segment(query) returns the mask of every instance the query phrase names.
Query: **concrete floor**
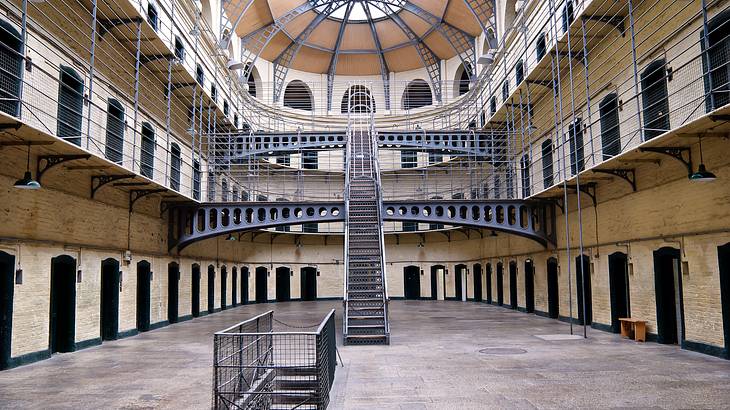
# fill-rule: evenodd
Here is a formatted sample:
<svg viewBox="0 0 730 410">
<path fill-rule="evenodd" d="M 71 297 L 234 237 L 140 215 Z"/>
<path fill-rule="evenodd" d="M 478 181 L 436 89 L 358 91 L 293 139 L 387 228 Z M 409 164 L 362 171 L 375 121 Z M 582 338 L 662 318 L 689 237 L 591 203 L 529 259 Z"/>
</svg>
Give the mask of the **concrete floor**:
<svg viewBox="0 0 730 410">
<path fill-rule="evenodd" d="M 392 337 L 391 346 L 351 346 L 339 348 L 345 367 L 338 367 L 330 409 L 439 409 L 649 407 L 662 408 L 730 408 L 730 361 L 652 343 L 640 344 L 600 331 L 589 331 L 589 339 L 547 341 L 535 335 L 568 334 L 568 325 L 556 321 L 483 304 L 455 302 L 394 301 L 391 308 Z M 279 320 L 299 325 L 317 322 L 331 307 L 341 312 L 341 302 L 294 302 L 240 307 L 74 353 L 56 355 L 48 360 L 0 373 L 0 408 L 210 408 L 212 333 L 257 313 L 272 309 Z"/>
</svg>

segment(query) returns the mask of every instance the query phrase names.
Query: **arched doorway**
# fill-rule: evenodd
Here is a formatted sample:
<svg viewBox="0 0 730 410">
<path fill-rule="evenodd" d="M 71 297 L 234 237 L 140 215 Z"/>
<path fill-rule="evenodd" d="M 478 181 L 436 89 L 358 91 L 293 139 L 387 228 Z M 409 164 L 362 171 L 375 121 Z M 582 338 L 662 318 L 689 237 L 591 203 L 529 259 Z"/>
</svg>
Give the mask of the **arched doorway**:
<svg viewBox="0 0 730 410">
<path fill-rule="evenodd" d="M 486 267 L 486 302 L 490 304 L 493 303 L 492 286 L 492 264 L 487 262 Z"/>
<path fill-rule="evenodd" d="M 576 256 L 575 262 L 576 270 L 576 284 L 578 316 L 578 323 L 582 325 L 585 324 L 590 326 L 592 323 L 592 297 L 590 260 L 588 256 L 584 255 Z"/>
<path fill-rule="evenodd" d="M 608 259 L 609 269 L 609 281 L 611 309 L 611 326 L 613 333 L 620 333 L 620 323 L 619 318 L 625 318 L 630 317 L 629 282 L 628 273 L 628 262 L 627 255 L 621 252 L 617 252 L 609 255 Z"/>
<path fill-rule="evenodd" d="M 502 307 L 504 300 L 503 277 L 503 265 L 500 261 L 497 265 L 496 277 L 497 295 L 497 304 Z"/>
<path fill-rule="evenodd" d="M 268 272 L 267 268 L 263 266 L 256 267 L 255 276 L 256 274 L 255 280 L 256 284 L 255 289 L 256 303 L 265 303 L 268 301 L 268 297 L 267 282 Z"/>
<path fill-rule="evenodd" d="M 191 301 L 191 308 L 193 317 L 200 317 L 200 290 L 201 274 L 200 265 L 196 263 L 192 265 L 192 270 Z"/>
<path fill-rule="evenodd" d="M 473 278 L 474 300 L 480 303 L 483 299 L 482 286 L 482 269 L 481 264 L 477 263 L 473 265 L 472 273 L 473 271 Z"/>
<path fill-rule="evenodd" d="M 517 265 L 516 261 L 511 261 L 509 264 L 509 283 L 510 301 L 510 305 L 511 309 L 517 309 L 518 305 L 517 274 Z"/>
<path fill-rule="evenodd" d="M 14 280 L 15 258 L 13 255 L 0 251 L 0 370 L 4 369 L 8 367 L 11 355 L 12 327 L 14 289 Z"/>
<path fill-rule="evenodd" d="M 227 269 L 226 265 L 221 267 L 220 284 L 220 290 L 221 310 L 227 309 Z"/>
<path fill-rule="evenodd" d="M 238 274 L 237 267 L 233 266 L 231 269 L 232 277 L 232 292 L 231 305 L 235 307 L 238 303 L 238 299 L 237 295 L 238 289 Z"/>
<path fill-rule="evenodd" d="M 75 314 L 76 292 L 76 260 L 68 255 L 62 255 L 51 259 L 51 286 L 49 347 L 50 353 L 63 352 L 72 352 L 75 348 Z"/>
<path fill-rule="evenodd" d="M 277 267 L 276 270 L 276 302 L 287 302 L 291 300 L 291 269 L 288 267 Z"/>
<path fill-rule="evenodd" d="M 406 266 L 403 271 L 404 279 L 404 298 L 408 300 L 416 300 L 420 299 L 420 268 L 417 266 Z"/>
<path fill-rule="evenodd" d="M 558 262 L 556 258 L 549 258 L 547 262 L 547 276 L 548 310 L 548 317 L 556 319 L 559 317 L 559 295 L 558 272 Z"/>
<path fill-rule="evenodd" d="M 207 291 L 207 299 L 208 313 L 213 313 L 215 308 L 215 268 L 212 264 L 208 266 Z"/>
<path fill-rule="evenodd" d="M 684 325 L 683 308 L 682 281 L 680 263 L 680 250 L 669 247 L 663 247 L 653 252 L 655 280 L 657 327 L 657 342 L 664 344 L 677 344 L 684 339 Z"/>
<path fill-rule="evenodd" d="M 170 324 L 177 323 L 179 318 L 178 314 L 179 296 L 179 278 L 180 280 L 179 265 L 175 262 L 170 262 L 168 265 L 168 321 Z"/>
<path fill-rule="evenodd" d="M 455 300 L 462 301 L 466 301 L 465 294 L 465 278 L 467 269 L 467 265 L 460 264 L 455 266 L 454 272 L 455 292 Z"/>
<path fill-rule="evenodd" d="M 300 269 L 300 287 L 301 299 L 304 301 L 313 301 L 317 299 L 317 268 L 313 267 L 304 267 Z"/>
<path fill-rule="evenodd" d="M 248 267 L 244 266 L 240 268 L 241 276 L 241 304 L 248 304 L 249 300 L 249 284 L 250 276 Z"/>
<path fill-rule="evenodd" d="M 726 353 L 726 358 L 730 358 L 730 243 L 718 247 L 718 258 L 720 281 L 720 286 L 721 306 L 723 325 L 725 351 Z"/>
<path fill-rule="evenodd" d="M 444 272 L 446 268 L 442 265 L 435 265 L 431 267 L 431 297 L 432 300 L 438 300 L 438 278 L 439 272 Z"/>
<path fill-rule="evenodd" d="M 534 266 L 532 260 L 526 260 L 524 264 L 524 271 L 525 293 L 525 309 L 527 313 L 534 313 Z"/>
<path fill-rule="evenodd" d="M 101 300 L 100 304 L 101 330 L 101 336 L 102 340 L 116 340 L 118 336 L 119 308 L 119 261 L 112 258 L 101 261 Z"/>
</svg>

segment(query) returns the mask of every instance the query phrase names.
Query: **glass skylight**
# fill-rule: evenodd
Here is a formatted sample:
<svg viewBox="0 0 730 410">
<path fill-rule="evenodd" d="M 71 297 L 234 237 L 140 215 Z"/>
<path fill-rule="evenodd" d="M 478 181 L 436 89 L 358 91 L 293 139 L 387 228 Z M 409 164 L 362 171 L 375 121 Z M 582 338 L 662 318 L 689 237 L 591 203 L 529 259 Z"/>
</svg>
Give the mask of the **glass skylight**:
<svg viewBox="0 0 730 410">
<path fill-rule="evenodd" d="M 373 20 L 377 20 L 399 12 L 402 8 L 393 4 L 398 1 L 361 0 L 352 0 L 335 9 L 328 17 L 341 20 L 344 19 L 349 5 L 352 3 L 352 10 L 348 19 L 351 22 L 363 22 L 368 20 L 368 14 L 366 10 L 370 12 L 370 16 Z M 316 8 L 319 13 L 323 12 L 328 8 L 325 4 Z"/>
</svg>

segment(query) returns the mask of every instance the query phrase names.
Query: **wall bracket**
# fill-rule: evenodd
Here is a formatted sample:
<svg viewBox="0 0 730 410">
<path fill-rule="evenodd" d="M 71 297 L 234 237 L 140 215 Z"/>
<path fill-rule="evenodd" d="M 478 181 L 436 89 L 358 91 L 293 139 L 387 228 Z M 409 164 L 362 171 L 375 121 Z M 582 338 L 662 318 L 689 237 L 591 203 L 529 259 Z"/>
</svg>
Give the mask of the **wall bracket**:
<svg viewBox="0 0 730 410">
<path fill-rule="evenodd" d="M 93 199 L 96 193 L 101 187 L 110 183 L 118 180 L 129 179 L 133 179 L 135 176 L 135 174 L 123 174 L 121 175 L 101 175 L 91 176 L 91 198 Z"/>
<path fill-rule="evenodd" d="M 618 15 L 614 16 L 602 16 L 582 16 L 583 21 L 591 20 L 607 24 L 612 26 L 619 32 L 622 37 L 626 37 L 625 36 L 626 31 L 624 21 L 626 17 Z"/>
<path fill-rule="evenodd" d="M 597 173 L 601 173 L 613 175 L 621 178 L 630 184 L 634 192 L 638 191 L 637 190 L 636 181 L 636 176 L 635 169 L 594 169 L 593 172 Z"/>
<path fill-rule="evenodd" d="M 590 197 L 595 208 L 597 206 L 597 202 L 596 189 L 597 183 L 593 182 L 586 182 L 588 183 L 583 183 L 579 185 L 567 185 L 566 188 L 572 190 L 576 193 L 580 188 L 580 192 L 584 193 Z"/>
<path fill-rule="evenodd" d="M 37 180 L 40 184 L 42 176 L 45 172 L 54 167 L 60 164 L 71 161 L 75 160 L 84 159 L 88 159 L 92 156 L 89 154 L 70 154 L 66 155 L 55 155 L 39 156 L 37 166 Z"/>
<path fill-rule="evenodd" d="M 149 195 L 162 192 L 166 192 L 166 189 L 142 189 L 138 190 L 129 190 L 129 208 L 130 212 L 131 212 L 135 203 L 140 199 Z"/>
<path fill-rule="evenodd" d="M 683 164 L 686 168 L 689 176 L 693 173 L 691 154 L 691 151 L 689 147 L 647 147 L 643 148 L 639 148 L 641 152 L 653 152 L 663 154 L 671 157 L 677 160 Z M 687 152 L 687 158 L 686 160 L 683 153 Z"/>
</svg>

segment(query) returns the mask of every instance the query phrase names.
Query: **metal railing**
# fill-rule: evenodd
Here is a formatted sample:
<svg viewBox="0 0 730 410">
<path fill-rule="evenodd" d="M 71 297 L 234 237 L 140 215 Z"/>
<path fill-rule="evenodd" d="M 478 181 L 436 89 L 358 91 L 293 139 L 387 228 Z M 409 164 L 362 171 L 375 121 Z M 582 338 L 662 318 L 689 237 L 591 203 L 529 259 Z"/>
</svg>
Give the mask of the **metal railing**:
<svg viewBox="0 0 730 410">
<path fill-rule="evenodd" d="M 268 409 L 272 408 L 325 409 L 329 403 L 329 394 L 334 378 L 336 367 L 336 347 L 335 310 L 333 309 L 325 317 L 314 332 L 274 332 L 274 322 L 283 323 L 274 319 L 273 311 L 269 311 L 214 334 L 213 389 L 212 407 L 216 409 Z"/>
</svg>

